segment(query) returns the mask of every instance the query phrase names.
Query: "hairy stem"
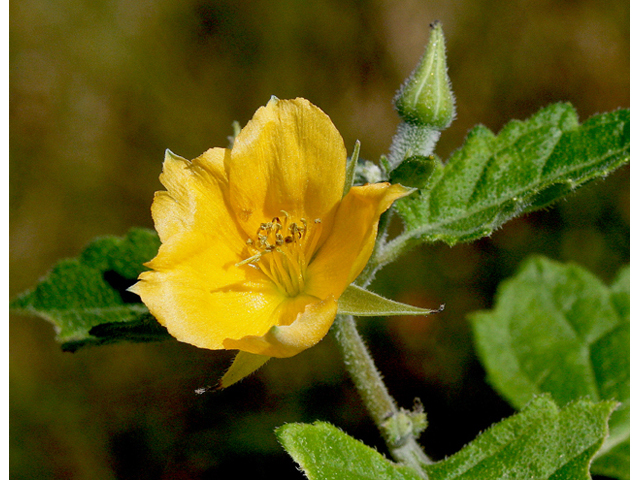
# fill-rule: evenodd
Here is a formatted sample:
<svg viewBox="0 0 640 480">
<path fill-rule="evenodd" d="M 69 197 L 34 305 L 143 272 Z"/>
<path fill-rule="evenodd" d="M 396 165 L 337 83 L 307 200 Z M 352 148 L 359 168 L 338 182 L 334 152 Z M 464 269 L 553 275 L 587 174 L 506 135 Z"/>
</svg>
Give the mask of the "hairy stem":
<svg viewBox="0 0 640 480">
<path fill-rule="evenodd" d="M 396 402 L 390 394 L 363 340 L 358 331 L 352 315 L 338 315 L 332 329 L 342 353 L 346 367 L 366 407 L 381 433 L 393 458 L 397 461 L 411 467 L 423 478 L 427 478 L 420 465 L 433 463 L 422 449 L 411 432 L 398 436 L 396 427 L 401 423 L 401 418 L 406 419 L 406 411 L 398 408 Z M 385 264 L 378 261 L 379 256 L 384 250 L 387 232 L 392 214 L 392 208 L 381 217 L 377 241 L 369 262 L 354 284 L 365 288 L 373 279 L 378 269 Z"/>
<path fill-rule="evenodd" d="M 421 243 L 419 238 L 417 238 L 412 234 L 407 234 L 406 232 L 387 242 L 386 242 L 375 249 L 370 262 L 371 263 L 376 265 L 378 269 L 396 260 L 400 256 Z"/>
<path fill-rule="evenodd" d="M 346 367 L 366 407 L 381 433 L 391 454 L 395 460 L 413 468 L 420 476 L 427 478 L 420 465 L 432 463 L 411 434 L 399 440 L 391 435 L 387 425 L 397 416 L 403 414 L 389 393 L 380 373 L 376 368 L 369 352 L 357 329 L 353 317 L 349 315 L 339 315 L 334 324 L 332 330 L 341 350 Z"/>
</svg>

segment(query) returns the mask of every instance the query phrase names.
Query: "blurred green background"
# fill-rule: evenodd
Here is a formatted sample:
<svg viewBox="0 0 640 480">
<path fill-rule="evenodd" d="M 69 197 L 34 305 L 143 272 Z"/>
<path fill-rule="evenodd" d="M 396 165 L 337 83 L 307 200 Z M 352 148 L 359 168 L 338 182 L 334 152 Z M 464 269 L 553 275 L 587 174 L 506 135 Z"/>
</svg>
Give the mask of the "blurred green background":
<svg viewBox="0 0 640 480">
<path fill-rule="evenodd" d="M 442 20 L 447 41 L 450 78 L 457 96 L 457 119 L 442 137 L 436 152 L 447 159 L 473 125 L 481 122 L 496 131 L 511 118 L 526 118 L 548 102 L 571 101 L 583 120 L 596 113 L 630 106 L 629 2 L 596 0 L 325 1 L 101 0 L 11 0 L 10 9 L 10 296 L 29 288 L 60 258 L 75 256 L 95 235 L 123 234 L 132 226 L 152 226 L 149 209 L 166 148 L 191 159 L 212 146 L 226 146 L 234 119 L 244 124 L 273 94 L 281 98 L 306 97 L 330 115 L 351 150 L 356 138 L 362 142 L 362 157 L 375 160 L 387 150 L 398 121 L 391 106 L 391 97 L 423 53 L 432 20 Z M 193 390 L 216 382 L 232 359 L 232 353 L 201 350 L 179 343 L 123 344 L 62 354 L 50 325 L 38 318 L 12 317 L 10 321 L 10 478 L 147 479 L 247 478 L 269 474 L 282 478 L 303 478 L 273 437 L 272 429 L 286 422 L 330 421 L 383 452 L 384 448 L 341 365 L 338 351 L 331 337 L 292 360 L 274 360 L 254 376 L 226 391 L 198 396 Z M 399 300 L 427 307 L 446 304 L 445 312 L 426 318 L 367 319 L 359 322 L 393 395 L 407 408 L 420 396 L 429 415 L 430 427 L 421 440 L 434 459 L 453 453 L 480 431 L 512 412 L 484 383 L 484 372 L 476 360 L 465 314 L 491 306 L 496 287 L 531 251 L 585 266 L 608 282 L 629 258 L 629 167 L 591 185 L 550 209 L 510 222 L 490 238 L 452 248 L 440 244 L 424 246 L 381 272 L 372 287 Z"/>
</svg>

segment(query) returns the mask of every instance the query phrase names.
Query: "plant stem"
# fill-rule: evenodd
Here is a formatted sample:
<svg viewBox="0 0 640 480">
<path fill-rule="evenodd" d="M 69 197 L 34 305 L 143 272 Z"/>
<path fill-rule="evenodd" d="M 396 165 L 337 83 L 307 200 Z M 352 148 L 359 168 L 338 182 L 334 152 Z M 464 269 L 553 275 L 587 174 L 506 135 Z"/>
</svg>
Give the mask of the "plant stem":
<svg viewBox="0 0 640 480">
<path fill-rule="evenodd" d="M 341 350 L 346 367 L 366 407 L 381 433 L 393 458 L 397 461 L 409 466 L 423 478 L 427 478 L 420 465 L 433 463 L 418 444 L 415 437 L 411 432 L 399 438 L 390 433 L 389 425 L 401 416 L 406 416 L 406 412 L 398 407 L 394 399 L 389 393 L 380 373 L 377 369 L 369 352 L 357 329 L 353 315 L 338 315 L 333 325 L 332 330 Z M 384 253 L 387 230 L 389 226 L 392 213 L 390 208 L 380 219 L 378 238 L 369 262 L 354 284 L 365 287 L 371 282 L 377 270 L 385 264 L 378 261 L 379 255 Z"/>
<path fill-rule="evenodd" d="M 419 238 L 416 238 L 414 234 L 407 234 L 406 232 L 383 244 L 385 245 L 376 246 L 372 255 L 371 263 L 376 265 L 378 269 L 394 261 L 398 257 L 420 243 Z"/>
<path fill-rule="evenodd" d="M 376 425 L 380 425 L 399 410 L 395 401 L 389 394 L 380 374 L 375 366 L 368 350 L 357 329 L 353 315 L 339 315 L 336 321 L 335 334 L 341 349 L 347 369 L 370 414 Z"/>
<path fill-rule="evenodd" d="M 339 315 L 336 320 L 332 329 L 340 347 L 346 367 L 366 407 L 381 433 L 393 458 L 397 461 L 413 468 L 421 477 L 427 478 L 420 465 L 432 463 L 413 436 L 409 435 L 398 442 L 391 438 L 385 426 L 389 419 L 401 414 L 395 401 L 388 392 L 381 375 L 376 368 L 369 352 L 357 329 L 353 317 L 349 315 Z"/>
</svg>

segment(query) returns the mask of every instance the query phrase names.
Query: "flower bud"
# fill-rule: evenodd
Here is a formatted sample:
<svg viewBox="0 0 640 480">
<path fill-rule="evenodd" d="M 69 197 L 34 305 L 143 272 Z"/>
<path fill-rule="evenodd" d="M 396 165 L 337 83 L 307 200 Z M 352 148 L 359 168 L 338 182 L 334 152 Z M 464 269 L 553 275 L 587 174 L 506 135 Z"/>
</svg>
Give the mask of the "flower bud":
<svg viewBox="0 0 640 480">
<path fill-rule="evenodd" d="M 447 71 L 444 36 L 440 22 L 436 22 L 431 25 L 432 29 L 429 41 L 425 53 L 416 68 L 408 78 L 395 97 L 394 102 L 399 115 L 407 123 L 420 126 L 429 126 L 441 131 L 449 126 L 455 115 L 455 102 Z"/>
</svg>

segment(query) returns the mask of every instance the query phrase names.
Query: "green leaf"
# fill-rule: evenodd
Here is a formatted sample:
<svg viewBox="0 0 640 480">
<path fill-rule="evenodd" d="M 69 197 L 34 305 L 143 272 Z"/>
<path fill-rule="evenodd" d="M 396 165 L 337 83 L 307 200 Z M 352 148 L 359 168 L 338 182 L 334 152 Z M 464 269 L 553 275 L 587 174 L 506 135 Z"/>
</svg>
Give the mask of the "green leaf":
<svg viewBox="0 0 640 480">
<path fill-rule="evenodd" d="M 359 316 L 382 316 L 405 315 L 427 315 L 441 310 L 430 310 L 405 304 L 388 299 L 351 283 L 338 300 L 338 313 L 343 314 Z"/>
<path fill-rule="evenodd" d="M 417 480 L 423 478 L 407 467 L 394 464 L 376 451 L 331 425 L 323 422 L 316 422 L 312 424 L 288 424 L 276 429 L 276 435 L 285 449 L 304 471 L 308 479 L 337 480 Z"/>
<path fill-rule="evenodd" d="M 604 455 L 596 458 L 591 466 L 591 472 L 595 474 L 623 480 L 630 480 L 630 442 L 626 441 L 616 446 Z"/>
<path fill-rule="evenodd" d="M 455 152 L 437 178 L 430 179 L 426 188 L 394 204 L 406 223 L 406 231 L 399 241 L 415 238 L 425 241 L 444 241 L 451 245 L 488 235 L 510 219 L 522 213 L 542 208 L 591 180 L 605 176 L 629 160 L 630 152 L 630 110 L 621 110 L 594 116 L 580 126 L 574 108 L 567 104 L 554 104 L 543 109 L 527 120 L 509 122 L 497 136 L 483 126 L 477 126 L 469 134 L 462 148 Z"/>
<path fill-rule="evenodd" d="M 519 479 L 590 480 L 589 465 L 593 456 L 598 450 L 607 434 L 607 420 L 615 406 L 615 402 L 601 402 L 597 404 L 585 399 L 579 400 L 560 410 L 547 394 L 535 398 L 519 413 L 495 425 L 483 433 L 459 452 L 443 461 L 424 467 L 430 480 L 478 480 Z"/>
<path fill-rule="evenodd" d="M 60 260 L 35 288 L 20 295 L 10 303 L 10 309 L 16 313 L 38 315 L 53 323 L 63 350 L 73 351 L 85 345 L 109 343 L 122 340 L 147 341 L 171 338 L 166 331 L 150 314 L 137 295 L 126 290 L 144 269 L 143 263 L 149 261 L 157 252 L 160 242 L 155 232 L 145 229 L 132 229 L 124 238 L 106 237 L 96 239 L 88 245 L 78 258 Z"/>
<path fill-rule="evenodd" d="M 609 450 L 619 458 L 619 448 L 629 443 L 630 391 L 630 321 L 629 267 L 624 268 L 610 288 L 580 266 L 560 264 L 541 257 L 533 257 L 525 262 L 517 275 L 500 285 L 494 310 L 474 313 L 470 316 L 478 352 L 488 374 L 489 381 L 515 408 L 521 408 L 535 395 L 548 391 L 561 406 L 581 397 L 588 397 L 594 400 L 614 400 L 621 403 L 610 419 L 611 434 L 598 454 L 602 460 L 594 464 L 594 472 L 601 466 L 612 462 L 606 458 Z M 627 471 L 628 479 L 629 464 L 619 466 L 620 470 Z"/>
<path fill-rule="evenodd" d="M 522 479 L 589 480 L 589 465 L 593 456 L 598 450 L 607 434 L 607 421 L 616 402 L 595 403 L 585 399 L 574 402 L 560 410 L 548 394 L 536 398 L 519 413 L 490 428 L 456 454 L 440 462 L 423 467 L 430 480 L 471 480 Z M 374 450 L 327 423 L 317 422 L 312 425 L 304 424 L 288 424 L 275 431 L 283 446 L 304 471 L 309 479 L 417 479 L 422 477 L 408 467 L 394 464 Z"/>
</svg>

